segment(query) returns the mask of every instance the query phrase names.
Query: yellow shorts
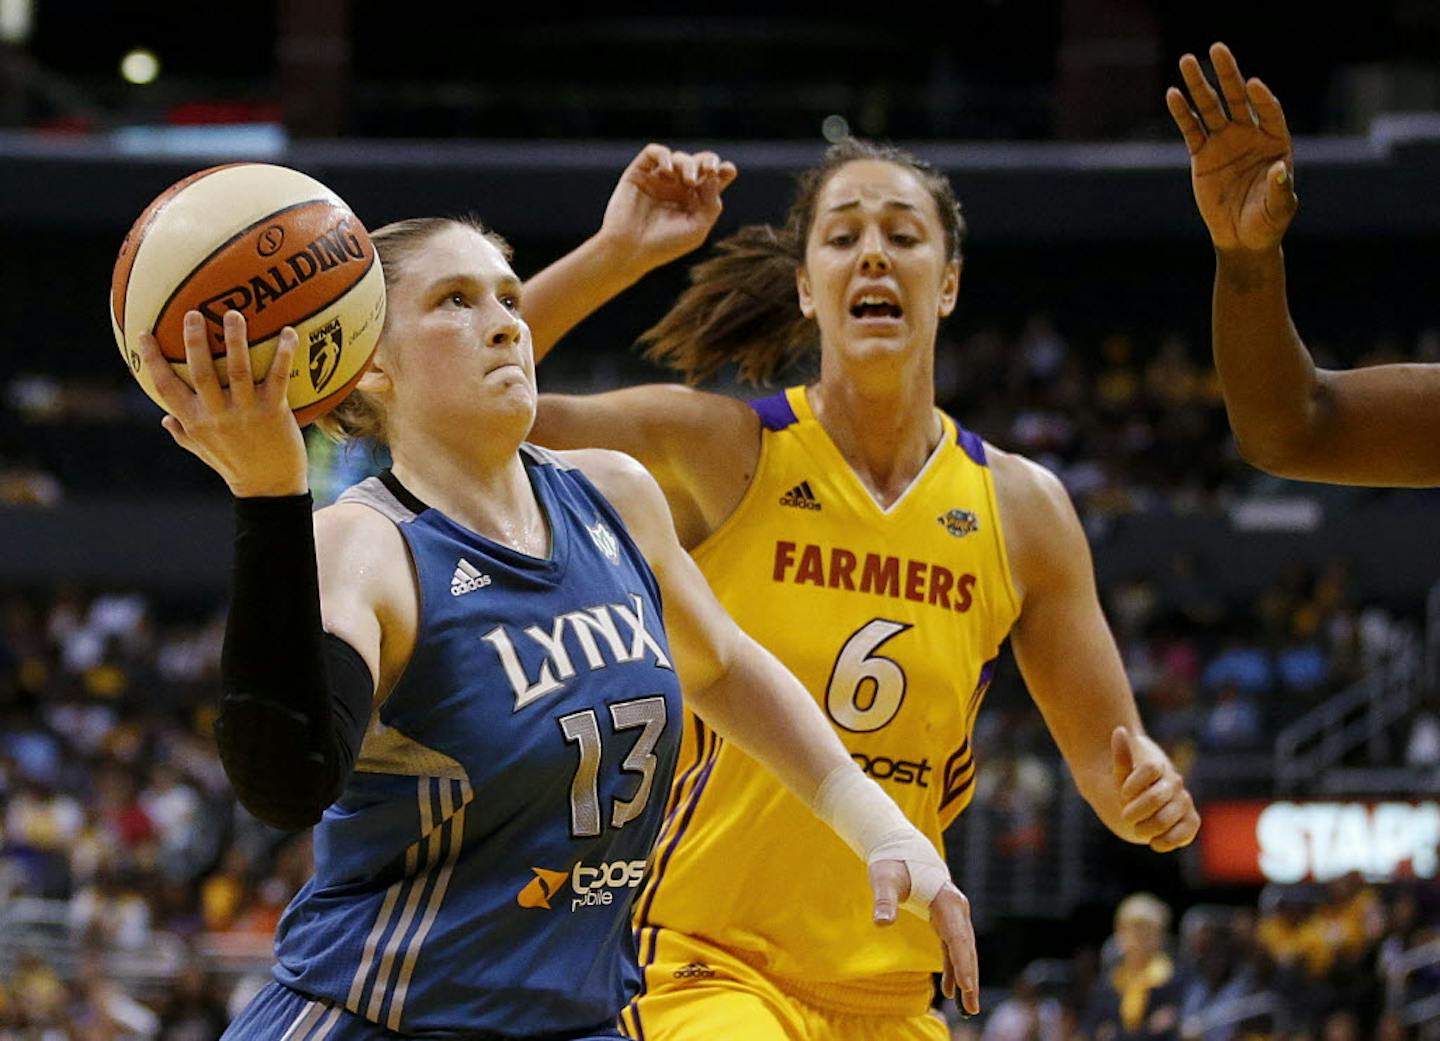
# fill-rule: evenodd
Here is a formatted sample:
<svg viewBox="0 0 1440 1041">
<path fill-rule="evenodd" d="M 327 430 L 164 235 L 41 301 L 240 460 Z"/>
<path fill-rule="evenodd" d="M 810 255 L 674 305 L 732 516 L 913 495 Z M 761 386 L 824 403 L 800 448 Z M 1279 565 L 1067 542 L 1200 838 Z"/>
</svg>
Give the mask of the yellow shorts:
<svg viewBox="0 0 1440 1041">
<path fill-rule="evenodd" d="M 767 977 L 726 950 L 682 934 L 657 929 L 654 958 L 644 970 L 645 983 L 641 994 L 621 1012 L 620 1031 L 636 1041 L 948 1041 L 950 1034 L 943 1020 L 932 1014 L 905 1016 L 831 1011 L 786 993 Z M 644 944 L 652 942 L 647 929 Z"/>
</svg>

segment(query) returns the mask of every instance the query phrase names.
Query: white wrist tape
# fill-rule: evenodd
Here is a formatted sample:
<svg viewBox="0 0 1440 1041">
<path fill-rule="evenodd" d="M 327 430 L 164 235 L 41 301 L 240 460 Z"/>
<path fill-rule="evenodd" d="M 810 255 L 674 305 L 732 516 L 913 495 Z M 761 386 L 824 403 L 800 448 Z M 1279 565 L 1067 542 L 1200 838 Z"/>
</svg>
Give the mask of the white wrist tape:
<svg viewBox="0 0 1440 1041">
<path fill-rule="evenodd" d="M 903 907 L 928 921 L 930 904 L 950 878 L 948 867 L 933 845 L 909 820 L 877 783 L 868 777 L 852 762 L 834 769 L 824 780 L 816 792 L 813 809 L 867 864 L 882 860 L 899 860 L 905 863 L 910 875 L 911 889 Z"/>
</svg>

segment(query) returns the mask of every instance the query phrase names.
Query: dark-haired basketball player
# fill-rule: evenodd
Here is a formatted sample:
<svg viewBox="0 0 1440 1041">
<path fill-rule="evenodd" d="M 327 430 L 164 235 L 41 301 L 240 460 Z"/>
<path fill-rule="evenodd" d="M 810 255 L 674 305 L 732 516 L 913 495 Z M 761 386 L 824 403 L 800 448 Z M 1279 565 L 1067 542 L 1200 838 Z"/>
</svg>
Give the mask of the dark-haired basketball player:
<svg viewBox="0 0 1440 1041">
<path fill-rule="evenodd" d="M 1281 241 L 1297 209 L 1291 141 L 1282 108 L 1273 93 L 1258 78 L 1244 79 L 1229 48 L 1218 42 L 1209 49 L 1220 91 L 1211 86 L 1194 55 L 1183 56 L 1179 66 L 1190 97 L 1171 86 L 1166 101 L 1190 152 L 1194 195 L 1217 252 L 1213 305 L 1213 352 L 1232 429 L 1244 458 L 1261 469 L 1284 477 L 1341 484 L 1425 487 L 1440 485 L 1440 366 L 1432 364 L 1389 364 L 1339 372 L 1316 368 L 1289 315 Z"/>
<path fill-rule="evenodd" d="M 682 541 L 733 616 L 803 681 L 855 759 L 934 840 L 973 796 L 976 767 L 973 726 L 1002 642 L 1009 635 L 1025 679 L 1085 798 L 1115 834 L 1165 852 L 1189 844 L 1200 825 L 1192 800 L 1170 759 L 1147 737 L 1099 603 L 1084 533 L 1059 480 L 1035 464 L 986 444 L 933 406 L 936 326 L 957 304 L 963 222 L 947 178 L 902 152 L 848 141 L 803 175 L 784 226 L 743 228 L 691 271 L 691 286 L 648 337 L 655 355 L 695 381 L 732 362 L 745 377 L 763 382 L 819 344 L 819 379 L 749 403 L 676 385 L 644 386 L 586 397 L 543 396 L 534 436 L 552 446 L 602 445 L 631 453 L 651 470 L 668 500 Z M 628 1034 L 646 1041 L 854 1041 L 944 1038 L 945 1026 L 927 1013 L 942 953 L 921 925 L 903 919 L 877 944 L 861 898 L 868 882 L 841 845 L 742 750 L 699 727 L 687 733 L 674 794 L 679 809 L 662 832 L 656 870 L 638 899 L 636 920 L 646 987 L 622 1018 Z M 527 313 L 553 338 L 578 311 L 622 289 L 624 275 L 665 257 L 647 246 L 647 230 L 686 202 L 649 181 L 666 164 L 706 167 L 652 145 L 624 173 L 599 235 L 527 284 Z M 810 903 L 816 891 L 838 898 L 827 913 Z"/>
<path fill-rule="evenodd" d="M 758 757 L 872 864 L 877 914 L 891 917 L 899 900 L 928 918 L 951 952 L 953 973 L 973 995 L 976 969 L 967 907 L 934 847 L 852 761 L 798 683 L 726 616 L 676 539 L 665 501 L 642 467 L 612 451 L 553 453 L 524 445 L 536 404 L 530 337 L 504 243 L 475 225 L 442 219 L 392 224 L 373 235 L 388 280 L 389 316 L 373 365 L 335 423 L 365 423 L 389 443 L 394 468 L 351 489 L 312 520 L 302 437 L 285 401 L 297 340 L 287 329 L 269 376 L 253 384 L 241 315 L 224 317 L 229 388 L 220 387 L 198 313 L 187 315 L 185 342 L 193 392 L 146 341 L 145 362 L 170 412 L 165 429 L 224 477 L 237 500 L 234 595 L 224 654 L 218 744 L 237 795 L 258 817 L 287 828 L 314 824 L 316 873 L 288 908 L 277 934 L 275 977 L 226 1033 L 234 1041 L 378 1041 L 398 1038 L 614 1038 L 617 1015 L 639 984 L 629 912 L 670 800 L 681 726 L 681 685 L 709 728 Z M 809 898 L 827 915 L 843 897 L 818 890 Z"/>
</svg>

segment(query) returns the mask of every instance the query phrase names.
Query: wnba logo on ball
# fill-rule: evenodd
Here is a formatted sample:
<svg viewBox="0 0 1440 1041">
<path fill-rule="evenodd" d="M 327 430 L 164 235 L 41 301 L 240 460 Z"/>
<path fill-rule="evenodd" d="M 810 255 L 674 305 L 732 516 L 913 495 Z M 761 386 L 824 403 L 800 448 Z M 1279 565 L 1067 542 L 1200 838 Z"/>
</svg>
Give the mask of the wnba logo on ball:
<svg viewBox="0 0 1440 1041">
<path fill-rule="evenodd" d="M 309 374 L 312 385 L 317 393 L 323 389 L 337 370 L 343 347 L 343 332 L 340 321 L 337 317 L 309 334 Z"/>
</svg>

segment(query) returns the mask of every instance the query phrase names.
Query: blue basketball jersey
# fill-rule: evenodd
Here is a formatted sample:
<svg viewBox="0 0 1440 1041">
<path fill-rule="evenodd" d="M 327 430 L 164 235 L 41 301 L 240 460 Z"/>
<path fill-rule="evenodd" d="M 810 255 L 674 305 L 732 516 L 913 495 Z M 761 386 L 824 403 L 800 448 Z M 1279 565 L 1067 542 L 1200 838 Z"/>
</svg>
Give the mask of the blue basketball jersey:
<svg viewBox="0 0 1440 1041">
<path fill-rule="evenodd" d="M 661 601 L 655 578 L 612 507 L 583 475 L 546 451 L 525 445 L 521 457 L 550 524 L 550 558 L 533 558 L 480 536 L 414 498 L 389 472 L 356 485 L 340 498 L 375 508 L 399 525 L 418 578 L 420 614 L 414 654 L 404 674 L 373 716 L 351 780 L 314 830 L 315 875 L 293 900 L 276 931 L 277 981 L 304 994 L 327 1000 L 392 1031 L 436 1037 L 490 1032 L 507 1035 L 550 1034 L 610 1023 L 639 985 L 629 915 L 670 789 L 681 721 L 680 691 L 661 620 Z"/>
</svg>

